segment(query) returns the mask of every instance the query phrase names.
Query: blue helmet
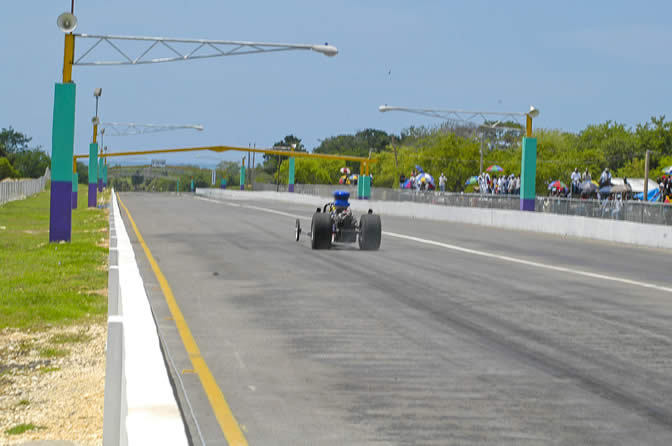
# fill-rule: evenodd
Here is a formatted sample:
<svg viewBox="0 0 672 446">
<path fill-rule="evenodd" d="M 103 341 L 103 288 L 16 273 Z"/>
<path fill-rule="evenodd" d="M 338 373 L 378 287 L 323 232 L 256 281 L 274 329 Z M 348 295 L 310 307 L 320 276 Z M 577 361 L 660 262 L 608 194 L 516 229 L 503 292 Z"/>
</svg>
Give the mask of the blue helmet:
<svg viewBox="0 0 672 446">
<path fill-rule="evenodd" d="M 338 190 L 334 192 L 334 205 L 337 207 L 349 207 L 349 203 L 348 201 L 350 194 L 348 191 Z"/>
</svg>

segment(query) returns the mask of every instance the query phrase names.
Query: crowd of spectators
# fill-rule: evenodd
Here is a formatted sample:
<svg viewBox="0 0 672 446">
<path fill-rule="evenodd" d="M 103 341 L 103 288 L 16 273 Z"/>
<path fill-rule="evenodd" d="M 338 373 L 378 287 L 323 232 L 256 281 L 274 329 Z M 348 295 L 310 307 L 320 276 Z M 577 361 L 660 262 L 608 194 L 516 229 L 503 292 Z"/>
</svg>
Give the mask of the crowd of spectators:
<svg viewBox="0 0 672 446">
<path fill-rule="evenodd" d="M 482 194 L 495 194 L 518 195 L 520 194 L 520 186 L 521 182 L 520 177 L 512 174 L 508 175 L 503 175 L 497 176 L 493 174 L 492 178 L 488 172 L 483 172 L 478 178 L 478 192 Z"/>
</svg>

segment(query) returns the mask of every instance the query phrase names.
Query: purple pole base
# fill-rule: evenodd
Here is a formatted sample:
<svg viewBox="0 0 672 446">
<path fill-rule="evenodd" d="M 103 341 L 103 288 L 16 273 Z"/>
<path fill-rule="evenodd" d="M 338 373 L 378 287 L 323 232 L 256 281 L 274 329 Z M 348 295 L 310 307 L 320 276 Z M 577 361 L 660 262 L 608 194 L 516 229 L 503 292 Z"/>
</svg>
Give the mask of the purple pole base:
<svg viewBox="0 0 672 446">
<path fill-rule="evenodd" d="M 244 191 L 245 187 L 244 185 L 240 185 L 240 190 L 243 191 Z"/>
<path fill-rule="evenodd" d="M 222 188 L 220 189 L 226 189 L 226 186 L 224 185 L 219 186 Z"/>
<path fill-rule="evenodd" d="M 98 192 L 102 192 L 103 188 L 102 190 L 103 186 L 102 179 L 98 179 Z"/>
<path fill-rule="evenodd" d="M 97 187 L 95 183 L 89 183 L 88 198 L 88 207 L 94 207 L 94 209 L 97 205 Z"/>
<path fill-rule="evenodd" d="M 49 242 L 71 241 L 71 226 L 72 186 L 72 182 L 52 181 L 51 184 L 50 210 L 50 223 Z"/>
<path fill-rule="evenodd" d="M 73 191 L 72 194 L 72 209 L 77 209 L 78 196 L 78 192 Z"/>
<path fill-rule="evenodd" d="M 292 192 L 293 194 L 294 190 L 295 185 L 293 184 L 289 184 L 288 187 L 288 192 Z"/>
<path fill-rule="evenodd" d="M 535 200 L 536 199 L 533 198 L 529 199 L 521 199 L 520 202 L 520 210 L 523 211 L 534 211 L 535 209 Z"/>
</svg>

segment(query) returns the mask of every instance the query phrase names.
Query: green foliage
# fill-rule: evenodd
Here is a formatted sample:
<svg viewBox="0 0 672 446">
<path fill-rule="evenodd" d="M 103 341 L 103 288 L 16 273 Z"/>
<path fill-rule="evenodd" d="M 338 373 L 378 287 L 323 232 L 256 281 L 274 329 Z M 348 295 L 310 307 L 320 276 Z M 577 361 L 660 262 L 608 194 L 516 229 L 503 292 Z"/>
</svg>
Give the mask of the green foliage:
<svg viewBox="0 0 672 446">
<path fill-rule="evenodd" d="M 379 153 L 386 149 L 391 143 L 398 143 L 399 138 L 394 135 L 390 135 L 383 131 L 369 128 L 357 132 L 353 135 L 348 134 L 329 137 L 321 141 L 320 145 L 314 150 L 314 153 L 335 154 L 346 154 L 364 157 L 368 157 L 370 151 L 374 153 Z"/>
<path fill-rule="evenodd" d="M 263 170 L 269 174 L 273 175 L 275 177 L 278 169 L 278 165 L 282 166 L 283 161 L 287 160 L 288 156 L 283 156 L 264 154 L 263 157 Z M 307 152 L 305 146 L 301 143 L 301 139 L 291 134 L 284 137 L 283 140 L 276 142 L 272 147 L 284 147 L 289 148 L 294 147 L 294 151 L 301 152 Z"/>
<path fill-rule="evenodd" d="M 19 435 L 32 430 L 37 430 L 44 429 L 44 427 L 35 425 L 32 423 L 23 423 L 25 424 L 20 424 L 13 427 L 4 432 L 8 435 Z"/>
<path fill-rule="evenodd" d="M 578 135 L 577 143 L 577 147 L 580 151 L 592 149 L 597 149 L 602 155 L 606 163 L 612 170 L 616 170 L 624 166 L 626 162 L 641 151 L 637 145 L 637 138 L 634 133 L 621 124 L 608 121 L 604 123 L 596 125 L 590 125 Z"/>
<path fill-rule="evenodd" d="M 21 133 L 16 131 L 10 126 L 8 129 L 4 128 L 0 132 L 0 157 L 7 157 L 11 159 L 12 154 L 29 149 L 28 144 L 33 139 Z"/>
<path fill-rule="evenodd" d="M 339 169 L 344 166 L 344 162 L 337 160 L 331 160 L 304 158 L 295 158 L 295 184 L 332 184 L 336 183 L 341 175 Z M 280 172 L 280 182 L 285 185 L 288 181 L 289 162 L 282 164 Z"/>
<path fill-rule="evenodd" d="M 626 162 L 625 165 L 616 172 L 616 177 L 637 178 L 644 178 L 645 174 L 645 159 L 635 158 Z M 649 168 L 649 174 L 650 178 L 653 174 L 653 180 L 656 176 L 656 173 Z"/>
<path fill-rule="evenodd" d="M 51 164 L 51 158 L 46 153 L 39 149 L 33 149 L 31 150 L 22 150 L 17 152 L 12 155 L 13 159 L 12 163 L 15 168 L 23 178 L 38 178 L 44 175 L 45 171 Z"/>
<path fill-rule="evenodd" d="M 82 162 L 78 161 L 77 163 L 78 181 L 79 184 L 88 184 L 88 165 Z"/>
<path fill-rule="evenodd" d="M 6 157 L 0 157 L 0 180 L 7 178 L 15 178 L 19 177 L 19 172 L 14 168 Z"/>
</svg>

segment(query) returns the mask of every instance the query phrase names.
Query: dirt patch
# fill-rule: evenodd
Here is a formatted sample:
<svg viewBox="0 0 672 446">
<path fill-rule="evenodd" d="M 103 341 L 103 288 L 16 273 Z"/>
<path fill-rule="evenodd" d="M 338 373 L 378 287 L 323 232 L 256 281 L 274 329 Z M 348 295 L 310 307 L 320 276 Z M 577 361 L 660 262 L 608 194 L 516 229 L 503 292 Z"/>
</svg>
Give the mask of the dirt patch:
<svg viewBox="0 0 672 446">
<path fill-rule="evenodd" d="M 91 324 L 66 327 L 57 327 L 37 332 L 11 330 L 7 329 L 0 332 L 0 444 L 11 446 L 34 440 L 65 440 L 74 442 L 81 446 L 98 445 L 102 444 L 103 400 L 104 391 L 106 322 L 96 322 Z M 39 428 L 25 430 L 21 433 L 11 435 L 6 432 L 20 426 L 35 426 Z M 66 356 L 40 354 L 67 346 Z"/>
</svg>

